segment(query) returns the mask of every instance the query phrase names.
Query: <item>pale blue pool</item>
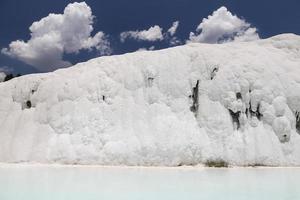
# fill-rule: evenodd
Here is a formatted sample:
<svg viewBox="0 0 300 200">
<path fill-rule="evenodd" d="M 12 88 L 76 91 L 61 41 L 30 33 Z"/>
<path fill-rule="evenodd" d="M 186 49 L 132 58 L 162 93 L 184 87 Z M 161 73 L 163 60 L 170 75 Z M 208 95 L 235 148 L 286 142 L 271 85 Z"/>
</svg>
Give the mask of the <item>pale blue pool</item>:
<svg viewBox="0 0 300 200">
<path fill-rule="evenodd" d="M 231 168 L 227 169 L 197 168 L 144 168 L 90 167 L 65 167 L 43 166 L 13 166 L 9 165 L 0 167 L 0 200 L 178 200 L 262 200 L 300 200 L 300 168 Z"/>
</svg>

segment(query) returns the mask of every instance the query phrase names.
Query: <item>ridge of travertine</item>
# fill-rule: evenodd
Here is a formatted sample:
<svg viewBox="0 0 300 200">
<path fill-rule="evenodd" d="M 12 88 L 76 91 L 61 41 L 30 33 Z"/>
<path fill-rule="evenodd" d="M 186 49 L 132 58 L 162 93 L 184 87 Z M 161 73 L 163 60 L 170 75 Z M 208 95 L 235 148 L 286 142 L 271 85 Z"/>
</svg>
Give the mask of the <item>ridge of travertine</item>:
<svg viewBox="0 0 300 200">
<path fill-rule="evenodd" d="M 156 51 L 144 51 L 115 56 L 101 57 L 67 68 L 48 73 L 27 75 L 0 84 L 0 162 L 29 162 L 50 163 L 163 166 L 193 165 L 202 163 L 223 161 L 231 165 L 247 166 L 251 165 L 300 166 L 300 129 L 300 36 L 289 34 L 283 34 L 268 39 L 251 42 L 237 42 L 222 44 L 192 44 Z"/>
</svg>

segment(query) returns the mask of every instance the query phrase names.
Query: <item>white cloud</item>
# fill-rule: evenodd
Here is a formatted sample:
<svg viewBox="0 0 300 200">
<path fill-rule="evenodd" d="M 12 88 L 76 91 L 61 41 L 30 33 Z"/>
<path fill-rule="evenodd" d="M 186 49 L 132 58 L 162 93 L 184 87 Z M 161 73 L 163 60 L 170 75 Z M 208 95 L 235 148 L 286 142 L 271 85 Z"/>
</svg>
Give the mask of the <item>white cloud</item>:
<svg viewBox="0 0 300 200">
<path fill-rule="evenodd" d="M 226 7 L 222 7 L 215 11 L 214 11 L 212 15 L 208 16 L 208 18 L 204 18 L 197 28 L 195 33 L 191 31 L 188 43 L 189 42 L 217 43 L 221 42 L 232 41 L 247 41 L 259 39 L 259 35 L 257 33 L 257 29 L 250 26 L 250 24 L 228 11 Z"/>
<path fill-rule="evenodd" d="M 2 66 L 1 68 L 0 66 L 0 72 L 7 74 L 12 72 L 14 70 L 10 67 L 6 66 Z"/>
<path fill-rule="evenodd" d="M 14 70 L 11 70 L 13 69 L 7 66 L 3 66 L 1 67 L 0 68 L 0 82 L 3 82 L 5 79 L 7 74 L 13 73 L 11 72 Z"/>
<path fill-rule="evenodd" d="M 147 51 L 149 50 L 146 48 L 138 48 L 140 49 L 136 50 L 136 52 Z"/>
<path fill-rule="evenodd" d="M 234 41 L 251 41 L 259 39 L 259 36 L 257 32 L 257 29 L 252 27 L 249 27 L 248 29 L 242 32 L 238 32 L 234 38 Z"/>
<path fill-rule="evenodd" d="M 160 41 L 164 39 L 162 31 L 162 28 L 157 25 L 151 27 L 147 30 L 137 31 L 130 31 L 122 32 L 120 35 L 121 42 L 123 42 L 127 39 L 130 38 L 138 40 L 149 41 Z"/>
<path fill-rule="evenodd" d="M 147 49 L 151 51 L 155 50 L 155 46 L 152 46 Z"/>
<path fill-rule="evenodd" d="M 179 26 L 179 21 L 174 21 L 172 25 L 164 35 L 165 35 L 165 39 L 168 41 L 170 46 L 175 46 L 181 44 L 181 41 L 175 36 L 173 35 L 175 35 L 177 30 Z"/>
<path fill-rule="evenodd" d="M 178 28 L 179 24 L 179 21 L 175 21 L 175 23 L 174 21 L 172 25 L 168 30 L 168 34 L 169 32 L 170 36 L 173 36 L 176 32 Z"/>
<path fill-rule="evenodd" d="M 0 82 L 3 82 L 5 80 L 6 76 L 7 75 L 3 72 L 0 72 Z"/>
<path fill-rule="evenodd" d="M 151 27 L 147 30 L 138 31 L 129 31 L 123 32 L 120 34 L 120 38 L 121 42 L 125 42 L 128 38 L 140 41 L 148 41 L 152 42 L 157 41 L 164 41 L 168 42 L 171 46 L 175 46 L 176 45 L 181 44 L 181 42 L 178 38 L 173 35 L 175 35 L 179 25 L 179 21 L 175 21 L 167 31 L 163 32 L 163 28 L 157 25 Z M 155 50 L 155 46 L 152 46 L 148 48 L 141 48 L 136 51 L 150 51 Z"/>
<path fill-rule="evenodd" d="M 172 46 L 180 45 L 182 43 L 177 37 L 173 37 L 169 40 L 169 44 Z"/>
<path fill-rule="evenodd" d="M 120 34 L 120 38 L 121 42 L 125 42 L 128 38 L 134 39 L 140 41 L 148 41 L 152 42 L 157 41 L 161 41 L 163 40 L 168 41 L 171 46 L 175 46 L 176 45 L 181 44 L 181 42 L 178 38 L 173 35 L 175 35 L 179 25 L 179 21 L 174 21 L 176 22 L 173 22 L 171 27 L 165 32 L 163 32 L 163 30 L 160 26 L 156 25 L 152 27 L 151 26 L 148 30 L 136 31 L 129 31 L 123 32 Z M 140 49 L 142 50 L 146 49 L 144 48 Z"/>
<path fill-rule="evenodd" d="M 135 52 L 146 51 L 151 51 L 155 50 L 155 46 L 152 46 L 148 48 L 140 48 Z"/>
<path fill-rule="evenodd" d="M 63 14 L 50 14 L 46 17 L 32 24 L 29 29 L 31 33 L 31 37 L 27 42 L 20 40 L 14 41 L 10 43 L 8 48 L 1 49 L 3 53 L 33 66 L 42 71 L 50 71 L 62 67 L 66 67 L 71 65 L 70 62 L 63 60 L 64 53 L 77 53 L 82 49 L 90 49 L 95 48 L 102 54 L 107 54 L 111 53 L 108 40 L 103 32 L 98 32 L 95 36 L 91 36 L 91 32 L 93 31 L 93 17 L 91 9 L 85 2 L 78 3 L 76 2 L 68 5 L 65 9 Z"/>
</svg>

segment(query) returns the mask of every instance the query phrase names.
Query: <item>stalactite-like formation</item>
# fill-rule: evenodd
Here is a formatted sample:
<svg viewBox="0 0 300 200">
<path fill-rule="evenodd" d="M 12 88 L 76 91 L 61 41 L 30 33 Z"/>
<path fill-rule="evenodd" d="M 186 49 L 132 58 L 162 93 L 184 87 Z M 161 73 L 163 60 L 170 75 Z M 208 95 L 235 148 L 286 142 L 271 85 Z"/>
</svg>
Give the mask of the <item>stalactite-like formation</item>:
<svg viewBox="0 0 300 200">
<path fill-rule="evenodd" d="M 229 109 L 229 110 L 233 123 L 237 125 L 237 129 L 241 128 L 240 127 L 240 123 L 239 119 L 241 112 L 240 111 L 234 112 L 233 111 Z"/>
<path fill-rule="evenodd" d="M 193 87 L 192 95 L 190 96 L 192 99 L 193 103 L 191 107 L 190 108 L 191 111 L 195 113 L 197 113 L 199 105 L 198 103 L 199 95 L 199 81 L 198 79 L 195 87 Z"/>
<path fill-rule="evenodd" d="M 295 114 L 296 120 L 296 129 L 299 134 L 300 134 L 300 112 L 298 111 L 297 110 Z"/>
</svg>

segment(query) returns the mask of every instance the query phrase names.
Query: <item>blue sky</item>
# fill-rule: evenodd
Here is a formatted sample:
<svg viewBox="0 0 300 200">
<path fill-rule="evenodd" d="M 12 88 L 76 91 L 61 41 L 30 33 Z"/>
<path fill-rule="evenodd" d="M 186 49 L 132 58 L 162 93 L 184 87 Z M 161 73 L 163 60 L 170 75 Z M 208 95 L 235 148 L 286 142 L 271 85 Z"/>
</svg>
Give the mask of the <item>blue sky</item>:
<svg viewBox="0 0 300 200">
<path fill-rule="evenodd" d="M 170 40 L 174 38 L 184 44 L 186 40 L 190 40 L 190 32 L 200 35 L 201 31 L 205 33 L 205 27 L 196 33 L 197 26 L 206 18 L 221 7 L 225 6 L 232 14 L 245 21 L 243 25 L 236 25 L 241 21 L 236 21 L 235 25 L 245 28 L 253 27 L 260 38 L 265 38 L 282 33 L 294 33 L 300 35 L 300 1 L 296 0 L 275 1 L 273 0 L 253 0 L 249 1 L 233 0 L 154 0 L 150 1 L 140 0 L 86 0 L 85 3 L 92 9 L 93 21 L 93 30 L 88 38 L 82 39 L 92 39 L 99 32 L 105 34 L 105 38 L 103 37 L 92 44 L 88 45 L 85 43 L 78 47 L 74 47 L 69 44 L 62 46 L 66 50 L 62 50 L 62 60 L 73 64 L 87 60 L 105 54 L 98 49 L 104 49 L 101 42 L 107 41 L 112 54 L 121 54 L 135 51 L 141 48 L 153 48 L 158 49 L 171 47 Z M 51 13 L 63 14 L 66 6 L 75 1 L 59 0 L 28 0 L 24 1 L 16 0 L 0 0 L 0 49 L 8 48 L 11 42 L 18 40 L 24 40 L 26 44 L 31 38 L 29 28 L 33 22 L 37 22 Z M 30 52 L 39 52 L 36 47 L 25 49 L 24 52 L 14 52 L 19 50 L 19 45 L 13 49 L 8 49 L 9 55 L 2 52 L 0 55 L 0 69 L 23 74 L 48 71 L 54 70 L 53 68 L 39 67 L 45 63 L 40 61 L 43 57 L 38 59 L 38 61 L 26 60 L 22 54 Z M 148 38 L 139 33 L 134 31 L 148 30 L 156 25 L 162 29 L 162 35 L 158 35 Z M 179 21 L 179 25 L 175 33 L 171 36 L 168 31 L 174 21 Z M 126 31 L 132 31 L 127 33 L 127 37 L 123 43 L 120 39 L 120 34 Z M 201 38 L 195 42 L 199 42 L 214 41 Z M 207 33 L 211 33 L 211 26 L 207 24 Z M 80 29 L 80 21 L 74 31 Z M 49 57 L 46 51 L 45 59 Z M 237 33 L 241 29 L 234 29 Z M 77 24 L 77 21 L 68 24 Z M 49 47 L 50 51 L 55 48 Z M 45 47 L 45 51 L 49 50 Z"/>
</svg>

